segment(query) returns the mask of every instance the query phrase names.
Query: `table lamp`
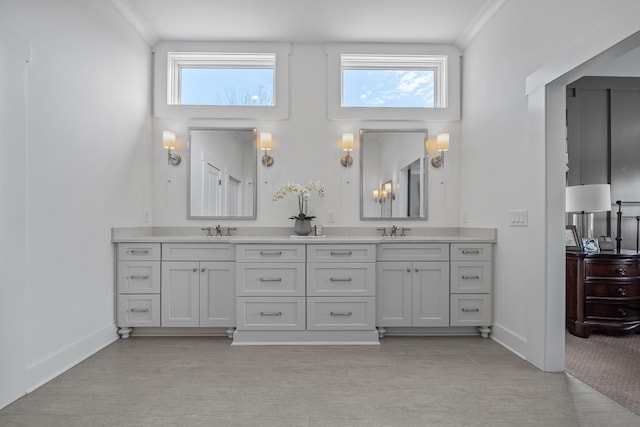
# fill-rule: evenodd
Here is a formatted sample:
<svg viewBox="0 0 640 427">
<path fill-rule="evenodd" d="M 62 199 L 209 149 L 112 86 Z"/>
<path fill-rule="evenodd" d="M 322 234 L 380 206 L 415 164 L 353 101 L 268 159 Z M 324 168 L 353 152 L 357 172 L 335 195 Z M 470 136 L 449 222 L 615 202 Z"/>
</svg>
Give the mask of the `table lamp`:
<svg viewBox="0 0 640 427">
<path fill-rule="evenodd" d="M 594 228 L 594 212 L 602 212 L 611 211 L 611 193 L 609 184 L 592 184 L 586 185 L 570 186 L 565 188 L 565 212 L 574 214 L 574 219 L 577 214 L 580 214 L 581 220 L 581 238 L 594 238 L 593 234 Z"/>
</svg>

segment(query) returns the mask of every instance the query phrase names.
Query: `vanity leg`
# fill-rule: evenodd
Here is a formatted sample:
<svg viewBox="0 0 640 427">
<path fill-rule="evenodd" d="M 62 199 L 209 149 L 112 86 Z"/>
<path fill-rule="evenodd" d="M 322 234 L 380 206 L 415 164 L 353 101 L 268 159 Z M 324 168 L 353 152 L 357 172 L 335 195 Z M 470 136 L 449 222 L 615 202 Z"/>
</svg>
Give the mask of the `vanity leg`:
<svg viewBox="0 0 640 427">
<path fill-rule="evenodd" d="M 120 327 L 122 328 L 119 328 L 118 332 L 122 339 L 125 339 L 130 337 L 130 333 L 132 332 L 132 328 L 124 327 Z"/>
<path fill-rule="evenodd" d="M 377 327 L 377 331 L 378 331 L 379 338 L 383 338 L 386 331 L 387 330 L 383 327 Z"/>
<path fill-rule="evenodd" d="M 480 326 L 482 327 L 478 327 L 478 330 L 482 338 L 488 338 L 490 333 L 491 333 L 491 328 L 488 326 Z"/>
<path fill-rule="evenodd" d="M 226 332 L 228 334 L 228 338 L 233 339 L 233 336 L 236 329 L 235 327 L 231 327 L 227 329 Z"/>
</svg>

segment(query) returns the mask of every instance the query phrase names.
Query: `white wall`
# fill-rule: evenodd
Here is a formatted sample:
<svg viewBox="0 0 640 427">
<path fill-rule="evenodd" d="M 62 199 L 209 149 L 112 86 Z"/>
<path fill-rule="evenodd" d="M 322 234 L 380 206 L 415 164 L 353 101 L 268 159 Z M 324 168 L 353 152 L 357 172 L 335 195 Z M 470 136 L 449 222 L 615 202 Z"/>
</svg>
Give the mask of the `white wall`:
<svg viewBox="0 0 640 427">
<path fill-rule="evenodd" d="M 447 168 L 429 168 L 428 222 L 409 221 L 415 226 L 458 226 L 458 218 L 450 212 L 459 212 L 459 184 L 460 122 L 378 121 L 328 121 L 327 92 L 327 59 L 324 43 L 297 43 L 293 41 L 290 61 L 290 117 L 285 120 L 202 120 L 156 119 L 154 123 L 153 152 L 154 162 L 153 225 L 165 226 L 202 225 L 220 224 L 224 226 L 293 226 L 293 221 L 286 219 L 297 211 L 295 198 L 287 198 L 273 203 L 272 197 L 278 187 L 289 182 L 306 183 L 319 180 L 327 187 L 325 199 L 311 198 L 310 214 L 316 216 L 319 224 L 327 225 L 327 211 L 335 211 L 335 226 L 373 226 L 377 224 L 392 225 L 396 220 L 365 222 L 359 221 L 359 151 L 353 151 L 354 163 L 349 170 L 341 166 L 340 159 L 343 153 L 337 146 L 343 132 L 354 132 L 357 136 L 359 128 L 427 128 L 431 136 L 441 132 L 451 132 L 451 147 L 447 154 Z M 267 169 L 259 161 L 257 182 L 258 194 L 257 219 L 253 221 L 220 221 L 186 220 L 187 169 L 184 163 L 177 167 L 168 167 L 161 141 L 162 129 L 175 130 L 185 146 L 177 151 L 186 158 L 187 126 L 257 127 L 259 131 L 273 132 L 274 148 L 271 153 L 275 159 L 274 165 Z"/>
<path fill-rule="evenodd" d="M 12 324 L 24 328 L 25 340 L 22 371 L 26 378 L 23 389 L 8 390 L 8 394 L 23 393 L 48 380 L 116 338 L 114 323 L 113 258 L 109 227 L 116 225 L 140 225 L 151 207 L 150 49 L 107 0 L 24 0 L 0 3 L 0 20 L 7 22 L 31 43 L 31 61 L 27 70 L 26 139 L 23 157 L 20 149 L 2 146 L 7 160 L 17 165 L 10 168 L 12 185 L 24 194 L 24 216 L 2 223 L 3 229 L 14 225 L 17 232 L 3 237 L 3 246 L 25 247 L 25 267 L 16 262 L 18 290 L 11 300 L 0 299 L 0 313 L 18 302 L 20 291 L 25 293 L 25 313 Z M 2 204 L 3 216 L 10 209 L 21 209 L 21 196 L 15 194 Z M 20 354 L 21 349 L 3 346 L 2 352 Z M 2 396 L 7 388 L 16 386 L 1 380 Z M 22 142 L 3 140 L 13 145 Z"/>
<path fill-rule="evenodd" d="M 529 83 L 545 84 L 639 29 L 637 20 L 640 4 L 632 0 L 612 2 L 571 0 L 545 0 L 536 2 L 508 1 L 464 52 L 463 143 L 461 165 L 463 172 L 461 189 L 462 213 L 467 215 L 471 226 L 498 226 L 495 278 L 495 337 L 542 369 L 561 370 L 563 364 L 548 365 L 549 360 L 563 344 L 564 323 L 561 317 L 564 281 L 563 262 L 547 256 L 548 247 L 556 247 L 555 241 L 546 237 L 562 222 L 563 148 L 564 141 L 560 138 L 545 142 L 547 128 L 556 124 L 545 122 L 545 100 L 544 86 L 527 99 L 525 85 L 529 76 L 538 73 Z M 508 227 L 509 209 L 529 209 L 529 228 Z M 548 336 L 554 336 L 554 342 L 547 341 Z"/>
</svg>

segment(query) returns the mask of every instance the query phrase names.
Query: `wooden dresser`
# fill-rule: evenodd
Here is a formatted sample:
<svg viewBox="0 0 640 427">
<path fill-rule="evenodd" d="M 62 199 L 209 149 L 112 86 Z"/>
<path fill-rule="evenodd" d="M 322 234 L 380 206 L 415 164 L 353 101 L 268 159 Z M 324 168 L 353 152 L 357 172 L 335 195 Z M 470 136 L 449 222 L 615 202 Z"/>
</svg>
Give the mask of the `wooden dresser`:
<svg viewBox="0 0 640 427">
<path fill-rule="evenodd" d="M 566 327 L 571 334 L 587 339 L 592 331 L 612 334 L 626 334 L 640 331 L 640 254 L 628 250 L 620 253 L 611 252 L 587 255 L 581 252 L 566 252 Z"/>
</svg>

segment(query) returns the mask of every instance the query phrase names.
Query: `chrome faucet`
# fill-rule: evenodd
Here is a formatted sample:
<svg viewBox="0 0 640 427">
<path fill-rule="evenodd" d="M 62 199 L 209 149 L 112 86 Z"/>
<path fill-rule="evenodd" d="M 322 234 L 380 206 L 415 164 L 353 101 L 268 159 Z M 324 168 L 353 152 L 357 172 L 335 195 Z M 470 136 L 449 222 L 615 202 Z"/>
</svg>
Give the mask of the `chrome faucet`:
<svg viewBox="0 0 640 427">
<path fill-rule="evenodd" d="M 207 231 L 207 236 L 213 236 L 212 231 L 212 227 L 207 227 L 205 228 L 201 228 L 201 230 L 206 231 Z"/>
<path fill-rule="evenodd" d="M 227 228 L 227 232 L 226 236 L 232 236 L 231 231 L 236 231 L 237 229 L 238 228 L 233 228 L 229 227 Z"/>
<path fill-rule="evenodd" d="M 400 228 L 394 225 L 391 227 L 391 231 L 390 236 L 394 236 L 393 237 L 397 236 L 397 232 L 399 229 Z"/>
<path fill-rule="evenodd" d="M 220 225 L 217 225 L 215 228 L 216 232 L 216 236 L 220 236 L 224 235 L 222 233 L 222 229 Z"/>
<path fill-rule="evenodd" d="M 382 231 L 381 237 L 385 237 L 387 236 L 386 232 L 386 228 L 382 227 L 383 228 L 377 228 L 377 231 Z"/>
<path fill-rule="evenodd" d="M 404 237 L 405 236 L 406 236 L 405 232 L 412 230 L 409 228 L 401 228 L 401 233 L 400 235 Z"/>
</svg>

